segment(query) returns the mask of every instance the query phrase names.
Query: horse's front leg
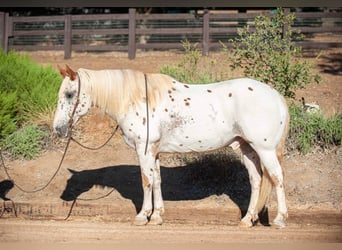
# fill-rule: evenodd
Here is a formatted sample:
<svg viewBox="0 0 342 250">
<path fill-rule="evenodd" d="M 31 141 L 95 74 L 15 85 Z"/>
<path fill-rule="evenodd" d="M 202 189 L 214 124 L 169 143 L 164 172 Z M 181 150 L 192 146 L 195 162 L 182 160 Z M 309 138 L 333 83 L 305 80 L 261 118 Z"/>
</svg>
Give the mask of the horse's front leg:
<svg viewBox="0 0 342 250">
<path fill-rule="evenodd" d="M 137 147 L 137 152 L 139 159 L 141 171 L 143 194 L 144 195 L 143 200 L 142 208 L 136 217 L 134 223 L 136 225 L 146 225 L 150 216 L 150 224 L 161 224 L 162 222 L 161 216 L 164 210 L 163 200 L 161 194 L 161 186 L 160 171 L 159 160 L 156 160 L 156 154 L 151 149 L 151 145 L 149 145 L 145 155 L 145 145 L 143 146 Z M 152 196 L 152 191 L 154 195 L 154 207 L 153 209 Z"/>
<path fill-rule="evenodd" d="M 161 216 L 163 215 L 164 211 L 164 205 L 162 196 L 161 185 L 160 164 L 158 156 L 155 163 L 155 167 L 153 170 L 153 189 L 154 207 L 152 215 L 149 223 L 155 225 L 161 225 L 163 221 Z"/>
</svg>

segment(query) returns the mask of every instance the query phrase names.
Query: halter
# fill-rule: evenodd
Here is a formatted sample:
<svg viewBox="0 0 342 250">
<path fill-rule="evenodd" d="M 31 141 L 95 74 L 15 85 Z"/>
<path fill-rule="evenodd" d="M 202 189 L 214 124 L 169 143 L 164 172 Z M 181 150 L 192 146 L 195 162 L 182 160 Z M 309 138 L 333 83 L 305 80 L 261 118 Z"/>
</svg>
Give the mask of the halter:
<svg viewBox="0 0 342 250">
<path fill-rule="evenodd" d="M 80 77 L 77 71 L 76 74 L 78 78 L 78 84 L 77 97 L 76 102 L 75 104 L 69 120 L 68 125 L 68 130 L 70 131 L 73 125 L 74 119 L 75 118 L 73 118 L 76 112 L 77 107 L 80 101 L 79 96 L 80 96 L 80 92 L 81 84 Z"/>
<path fill-rule="evenodd" d="M 146 156 L 147 150 L 147 149 L 149 141 L 149 108 L 148 101 L 149 103 L 148 90 L 147 76 L 148 75 L 144 74 L 145 84 L 145 90 L 146 106 L 146 111 L 147 121 L 147 125 L 146 130 L 147 128 L 146 134 L 146 138 L 145 149 L 144 153 Z"/>
</svg>

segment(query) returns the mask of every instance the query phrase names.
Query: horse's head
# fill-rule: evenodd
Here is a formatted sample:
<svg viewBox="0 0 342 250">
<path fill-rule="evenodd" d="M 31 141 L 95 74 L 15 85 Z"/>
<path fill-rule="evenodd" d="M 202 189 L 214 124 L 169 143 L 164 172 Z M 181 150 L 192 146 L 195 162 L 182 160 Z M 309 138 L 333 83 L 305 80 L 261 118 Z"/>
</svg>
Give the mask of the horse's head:
<svg viewBox="0 0 342 250">
<path fill-rule="evenodd" d="M 59 68 L 60 72 L 63 77 L 63 81 L 60 88 L 59 93 L 58 100 L 58 104 L 54 119 L 53 127 L 55 132 L 60 136 L 67 136 L 70 128 L 74 125 L 81 116 L 87 113 L 91 105 L 90 96 L 82 90 L 82 84 L 80 80 L 79 75 L 75 72 L 66 64 L 66 69 Z"/>
<path fill-rule="evenodd" d="M 70 201 L 74 200 L 83 193 L 89 191 L 94 185 L 94 183 L 90 180 L 86 178 L 84 178 L 84 172 L 80 172 L 70 169 L 68 169 L 72 176 L 68 179 L 66 188 L 65 189 L 61 195 L 60 198 L 64 200 L 65 201 Z"/>
</svg>

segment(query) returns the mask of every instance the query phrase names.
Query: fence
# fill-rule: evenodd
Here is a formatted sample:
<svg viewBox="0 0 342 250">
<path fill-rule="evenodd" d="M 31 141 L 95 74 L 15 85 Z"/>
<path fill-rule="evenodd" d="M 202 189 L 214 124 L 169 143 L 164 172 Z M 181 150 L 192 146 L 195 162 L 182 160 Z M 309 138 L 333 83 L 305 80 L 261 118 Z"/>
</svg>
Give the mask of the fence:
<svg viewBox="0 0 342 250">
<path fill-rule="evenodd" d="M 147 14 L 137 13 L 135 9 L 131 8 L 128 13 L 118 14 L 74 15 L 52 16 L 35 16 L 31 17 L 23 16 L 10 16 L 6 13 L 0 13 L 0 45 L 5 51 L 12 50 L 64 50 L 64 55 L 66 59 L 71 57 L 72 51 L 127 51 L 130 59 L 135 58 L 137 49 L 151 50 L 180 49 L 182 45 L 181 41 L 186 39 L 200 44 L 204 55 L 220 46 L 220 41 L 227 43 L 229 39 L 237 35 L 237 29 L 248 24 L 252 26 L 254 18 L 259 15 L 273 15 L 269 10 L 240 13 L 236 11 L 212 11 L 204 10 L 192 13 L 166 14 L 167 13 Z M 302 31 L 309 39 L 299 42 L 303 48 L 315 48 L 342 47 L 341 40 L 321 42 L 316 42 L 309 38 L 314 37 L 318 33 L 332 33 L 336 35 L 342 35 L 342 12 L 327 9 L 323 12 L 296 12 L 295 27 Z M 284 10 L 289 13 L 289 8 Z"/>
</svg>

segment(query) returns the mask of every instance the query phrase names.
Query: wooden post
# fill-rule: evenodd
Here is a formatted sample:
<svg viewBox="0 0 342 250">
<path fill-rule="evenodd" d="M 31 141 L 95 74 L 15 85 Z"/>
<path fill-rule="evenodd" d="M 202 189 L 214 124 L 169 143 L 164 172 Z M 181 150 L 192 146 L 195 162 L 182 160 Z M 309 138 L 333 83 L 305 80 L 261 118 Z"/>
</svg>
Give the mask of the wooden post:
<svg viewBox="0 0 342 250">
<path fill-rule="evenodd" d="M 208 9 L 204 9 L 203 20 L 202 40 L 202 55 L 207 56 L 209 53 L 209 44 L 210 40 L 209 27 L 209 13 Z"/>
<path fill-rule="evenodd" d="M 2 47 L 5 53 L 6 51 L 6 54 L 9 50 L 9 36 L 10 38 L 13 34 L 13 25 L 12 20 L 8 13 L 4 13 L 3 24 L 3 37 L 1 38 L 1 42 L 3 47 Z"/>
<path fill-rule="evenodd" d="M 64 57 L 65 59 L 69 59 L 71 58 L 72 46 L 72 16 L 70 15 L 65 15 L 65 19 L 64 36 Z"/>
<path fill-rule="evenodd" d="M 13 37 L 13 18 L 8 15 L 10 14 L 6 13 L 5 18 L 5 40 L 4 49 L 6 53 L 9 51 L 8 45 L 9 47 L 9 40 L 7 40 L 11 37 Z"/>
<path fill-rule="evenodd" d="M 136 54 L 136 9 L 132 8 L 130 8 L 129 11 L 129 23 L 128 42 L 128 58 L 132 60 L 133 59 L 135 58 Z"/>
<path fill-rule="evenodd" d="M 284 38 L 286 34 L 287 28 L 288 30 L 288 25 L 283 25 L 282 30 L 282 38 Z M 285 16 L 289 14 L 290 14 L 290 8 L 284 8 L 284 14 Z"/>
<path fill-rule="evenodd" d="M 0 12 L 0 48 L 4 49 L 5 47 L 5 33 L 6 33 L 5 31 L 6 27 L 5 18 L 5 14 L 4 12 Z"/>
</svg>

